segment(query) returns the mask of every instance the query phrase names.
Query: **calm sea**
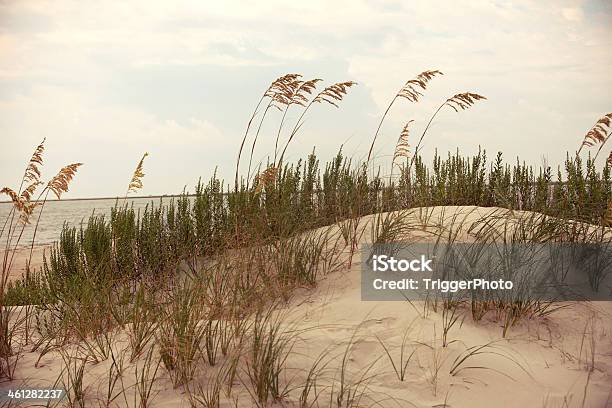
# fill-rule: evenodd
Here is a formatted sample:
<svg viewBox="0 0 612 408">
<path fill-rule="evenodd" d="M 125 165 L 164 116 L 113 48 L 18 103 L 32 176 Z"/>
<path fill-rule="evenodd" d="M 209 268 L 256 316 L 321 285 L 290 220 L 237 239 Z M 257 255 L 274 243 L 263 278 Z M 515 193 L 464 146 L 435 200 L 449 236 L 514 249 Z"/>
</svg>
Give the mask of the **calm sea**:
<svg viewBox="0 0 612 408">
<path fill-rule="evenodd" d="M 90 215 L 95 214 L 104 214 L 110 218 L 110 209 L 118 202 L 114 199 L 73 200 L 48 201 L 45 205 L 38 227 L 36 234 L 36 244 L 48 244 L 58 240 L 64 223 L 73 226 L 79 227 L 82 223 L 86 223 Z M 38 217 L 36 212 L 31 220 L 31 224 L 26 226 L 20 242 L 20 246 L 27 246 L 31 244 L 35 224 Z M 160 198 L 136 198 L 127 200 L 128 205 L 133 205 L 134 209 L 144 208 L 147 204 L 158 206 L 160 202 Z M 12 207 L 12 203 L 0 203 L 0 228 L 4 223 Z M 163 203 L 167 202 L 172 199 L 168 197 L 163 197 Z M 120 198 L 119 203 L 124 206 L 126 201 Z M 6 236 L 6 230 L 2 238 L 4 240 Z M 20 225 L 18 231 L 22 228 Z"/>
</svg>

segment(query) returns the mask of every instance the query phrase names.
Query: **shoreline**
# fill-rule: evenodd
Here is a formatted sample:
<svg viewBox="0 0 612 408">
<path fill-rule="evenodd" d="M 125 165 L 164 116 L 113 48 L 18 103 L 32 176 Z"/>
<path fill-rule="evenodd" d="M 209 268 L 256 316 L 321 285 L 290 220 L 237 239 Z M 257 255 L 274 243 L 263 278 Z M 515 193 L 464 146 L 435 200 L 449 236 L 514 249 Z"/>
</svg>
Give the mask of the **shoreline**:
<svg viewBox="0 0 612 408">
<path fill-rule="evenodd" d="M 168 194 L 166 195 L 137 196 L 123 197 L 106 197 L 84 198 L 75 198 L 51 199 L 47 199 L 46 202 L 57 202 L 80 201 L 93 201 L 116 200 L 123 200 L 128 199 L 135 200 L 133 199 L 162 198 L 171 198 L 184 196 L 181 194 Z M 13 202 L 9 200 L 1 201 L 0 200 L 0 204 L 10 204 Z M 187 194 L 186 197 L 191 197 L 195 196 L 195 194 Z"/>
<path fill-rule="evenodd" d="M 29 257 L 31 246 L 25 246 L 23 247 L 17 247 L 8 276 L 8 282 L 12 282 L 20 279 L 26 270 L 26 263 Z M 43 261 L 43 256 L 47 249 L 51 248 L 52 244 L 36 244 L 33 249 L 30 266 L 30 270 L 33 271 L 42 267 Z M 0 248 L 0 256 L 4 257 L 5 250 Z"/>
</svg>

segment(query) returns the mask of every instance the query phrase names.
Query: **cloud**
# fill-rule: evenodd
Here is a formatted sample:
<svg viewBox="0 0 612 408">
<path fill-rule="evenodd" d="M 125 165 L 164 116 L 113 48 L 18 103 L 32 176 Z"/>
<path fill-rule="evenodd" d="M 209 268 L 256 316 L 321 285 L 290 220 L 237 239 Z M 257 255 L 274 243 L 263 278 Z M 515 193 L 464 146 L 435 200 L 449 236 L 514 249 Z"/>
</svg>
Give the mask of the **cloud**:
<svg viewBox="0 0 612 408">
<path fill-rule="evenodd" d="M 5 118 L 0 127 L 6 133 L 13 133 L 18 129 L 24 130 L 28 134 L 42 134 L 51 131 L 56 139 L 67 142 L 103 140 L 107 143 L 140 144 L 147 142 L 162 145 L 189 145 L 196 142 L 218 142 L 224 140 L 221 130 L 207 120 L 199 118 L 189 118 L 184 124 L 172 119 L 161 119 L 143 110 L 129 106 L 106 105 L 100 104 L 86 95 L 60 87 L 50 86 L 36 86 L 26 95 L 20 95 L 10 100 L 0 100 L 0 109 Z M 36 120 L 24 121 L 29 117 L 35 117 Z"/>
<path fill-rule="evenodd" d="M 527 0 L 447 2 L 442 6 L 429 2 L 373 1 L 243 2 L 233 1 L 215 2 L 189 1 L 180 3 L 141 0 L 89 3 L 65 0 L 33 1 L 0 3 L 0 148 L 24 155 L 45 135 L 68 156 L 109 170 L 104 180 L 92 170 L 93 187 L 75 190 L 75 194 L 91 194 L 120 184 L 144 149 L 152 152 L 150 165 L 159 178 L 154 187 L 157 192 L 174 191 L 220 164 L 230 178 L 243 126 L 260 89 L 285 72 L 299 72 L 332 80 L 355 80 L 360 83 L 339 111 L 317 110 L 291 149 L 291 157 L 303 157 L 316 141 L 319 153 L 330 154 L 346 140 L 345 151 L 363 155 L 380 117 L 400 85 L 425 69 L 441 69 L 446 75 L 433 81 L 420 104 L 397 103 L 382 130 L 377 152 L 388 155 L 405 120 L 416 119 L 413 134 L 417 134 L 436 107 L 454 92 L 475 91 L 490 98 L 467 112 L 442 112 L 432 127 L 424 152 L 478 149 L 478 145 L 538 163 L 541 152 L 547 152 L 551 163 L 562 159 L 600 115 L 609 111 L 612 61 L 607 42 L 610 35 L 610 9 L 575 0 L 566 0 L 553 4 Z M 271 122 L 261 140 L 272 140 L 276 124 Z M 1 163 L 0 174 L 12 174 L 13 161 Z M 255 154 L 265 160 L 265 146 Z M 287 120 L 295 120 L 295 111 L 291 111 Z"/>
<path fill-rule="evenodd" d="M 561 11 L 563 17 L 569 21 L 577 22 L 581 22 L 584 18 L 584 13 L 581 8 L 563 8 Z"/>
<path fill-rule="evenodd" d="M 147 183 L 143 194 L 174 192 L 180 191 L 186 184 L 193 185 L 201 169 L 203 175 L 213 171 L 218 162 L 218 158 L 235 146 L 216 125 L 202 118 L 191 118 L 183 122 L 171 119 L 161 119 L 145 111 L 130 106 L 109 106 L 98 103 L 95 98 L 62 88 L 49 86 L 37 86 L 28 94 L 0 101 L 0 110 L 4 119 L 0 124 L 0 133 L 12 136 L 0 138 L 0 150 L 2 154 L 2 175 L 5 183 L 18 180 L 22 173 L 22 165 L 34 147 L 43 137 L 47 138 L 46 167 L 50 171 L 72 161 L 78 161 L 86 164 L 80 171 L 81 177 L 96 181 L 90 184 L 76 183 L 69 196 L 95 196 L 103 194 L 119 194 L 137 158 L 145 151 L 151 152 L 151 158 L 147 161 L 148 173 L 155 176 L 156 184 Z"/>
</svg>

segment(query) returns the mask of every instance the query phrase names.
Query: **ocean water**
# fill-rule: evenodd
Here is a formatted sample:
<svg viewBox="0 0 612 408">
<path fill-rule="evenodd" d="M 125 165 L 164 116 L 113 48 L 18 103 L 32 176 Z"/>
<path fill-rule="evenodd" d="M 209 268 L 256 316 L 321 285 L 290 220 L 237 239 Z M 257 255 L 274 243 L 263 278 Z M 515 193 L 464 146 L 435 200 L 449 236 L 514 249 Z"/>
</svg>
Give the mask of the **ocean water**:
<svg viewBox="0 0 612 408">
<path fill-rule="evenodd" d="M 83 223 L 87 223 L 89 217 L 93 214 L 104 214 L 110 218 L 110 209 L 115 206 L 117 199 L 71 200 L 47 201 L 44 207 L 36 233 L 36 244 L 49 244 L 59 239 L 60 233 L 65 222 L 69 225 L 78 227 Z M 24 230 L 20 242 L 19 246 L 27 246 L 31 245 L 35 225 L 38 218 L 38 209 L 31 219 L 31 224 L 27 225 Z M 127 204 L 133 206 L 134 209 L 143 209 L 147 205 L 159 206 L 160 202 L 160 198 L 142 198 L 128 199 Z M 2 226 L 9 215 L 12 207 L 12 203 L 0 203 L 0 222 Z M 126 200 L 119 198 L 119 205 L 126 205 Z M 161 200 L 165 203 L 173 199 L 170 197 L 165 197 Z M 3 235 L 0 239 L 4 240 L 8 231 L 4 231 Z M 21 225 L 16 230 L 18 235 L 21 231 Z"/>
</svg>

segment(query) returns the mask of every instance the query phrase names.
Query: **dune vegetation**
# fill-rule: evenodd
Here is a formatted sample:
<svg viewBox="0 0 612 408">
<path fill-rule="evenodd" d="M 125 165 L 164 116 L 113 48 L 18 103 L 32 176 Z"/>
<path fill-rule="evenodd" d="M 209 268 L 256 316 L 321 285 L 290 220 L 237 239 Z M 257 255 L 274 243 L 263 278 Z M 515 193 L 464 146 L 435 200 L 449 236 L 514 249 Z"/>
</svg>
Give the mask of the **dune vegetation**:
<svg viewBox="0 0 612 408">
<path fill-rule="evenodd" d="M 39 266 L 28 267 L 22 279 L 8 281 L 16 249 L 21 245 L 23 228 L 36 228 L 49 193 L 62 198 L 81 163 L 68 165 L 47 183 L 41 181 L 44 141 L 35 150 L 18 189 L 2 188 L 14 205 L 0 232 L 3 254 L 0 290 L 0 384 L 40 384 L 40 380 L 20 374 L 26 354 L 36 356 L 35 365 L 53 358 L 59 367 L 48 385 L 66 389 L 66 406 L 155 406 L 170 393 L 186 406 L 211 408 L 227 406 L 363 407 L 418 406 L 407 393 L 396 395 L 370 387 L 371 380 L 384 371 L 393 372 L 392 381 L 425 383 L 441 404 L 450 404 L 447 379 L 471 369 L 487 370 L 486 362 L 470 363 L 477 358 L 497 358 L 509 363 L 508 371 L 526 372 L 526 362 L 501 345 L 519 322 L 554 315 L 561 306 L 546 300 L 474 298 L 470 301 L 441 298 L 410 306 L 422 320 L 435 314 L 440 323 L 428 340 L 414 337 L 408 324 L 395 347 L 383 336 L 364 337 L 359 324 L 335 346 L 310 355 L 301 351 L 306 341 L 316 342 L 317 324 L 305 327 L 290 318 L 292 300 L 318 288 L 321 281 L 336 273 L 350 271 L 363 242 L 380 243 L 430 237 L 447 242 L 461 239 L 495 240 L 501 224 L 511 242 L 586 242 L 610 245 L 608 226 L 612 225 L 611 159 L 599 168 L 595 161 L 610 136 L 612 113 L 602 117 L 586 135 L 577 152 L 568 153 L 564 166 L 539 168 L 482 151 L 470 158 L 458 152 L 425 160 L 418 151 L 439 111 L 446 108 L 459 113 L 487 99 L 474 92 L 457 93 L 441 103 L 420 134 L 412 135 L 412 119 L 400 130 L 397 145 L 388 148 L 393 153 L 391 174 L 383 174 L 371 165 L 379 131 L 389 111 L 399 103 L 417 103 L 439 71 L 432 69 L 406 82 L 391 100 L 373 136 L 366 161 L 359 164 L 340 150 L 330 162 L 321 162 L 314 151 L 298 162 L 285 163 L 286 152 L 317 107 L 337 108 L 357 83 L 343 82 L 320 88 L 321 79 L 304 80 L 295 73 L 275 79 L 257 102 L 239 146 L 234 180 L 226 181 L 214 175 L 167 203 L 153 202 L 143 210 L 132 209 L 129 197 L 143 186 L 146 153 L 139 162 L 123 198 L 119 198 L 109 217 L 94 214 L 80 226 L 65 225 L 60 235 Z M 486 327 L 493 319 L 500 339 L 465 347 L 454 354 L 444 354 L 465 321 Z M 580 360 L 586 373 L 594 372 L 595 348 L 586 333 L 594 330 L 594 321 L 584 329 Z M 484 216 L 459 216 L 430 208 L 452 206 L 496 207 Z M 353 351 L 361 345 L 374 343 L 372 358 L 357 369 L 351 364 Z M 274 135 L 260 135 L 262 124 L 274 108 L 282 113 Z M 267 164 L 253 162 L 257 143 L 273 145 Z M 288 111 L 298 110 L 296 123 L 288 123 Z M 308 358 L 296 371 L 293 357 Z M 603 277 L 593 276 L 594 288 Z M 426 368 L 415 362 L 428 360 Z"/>
</svg>

